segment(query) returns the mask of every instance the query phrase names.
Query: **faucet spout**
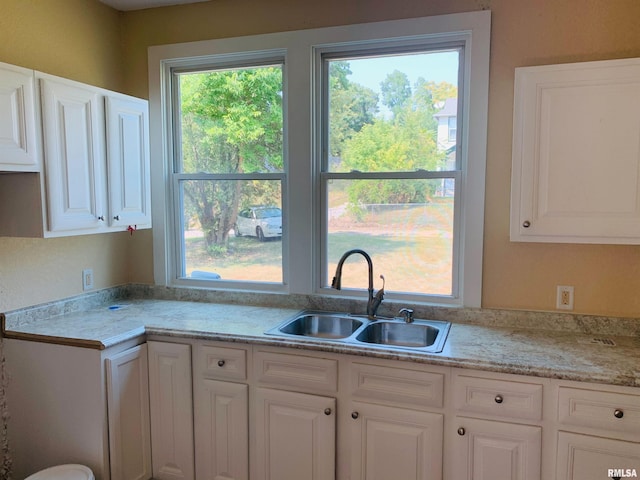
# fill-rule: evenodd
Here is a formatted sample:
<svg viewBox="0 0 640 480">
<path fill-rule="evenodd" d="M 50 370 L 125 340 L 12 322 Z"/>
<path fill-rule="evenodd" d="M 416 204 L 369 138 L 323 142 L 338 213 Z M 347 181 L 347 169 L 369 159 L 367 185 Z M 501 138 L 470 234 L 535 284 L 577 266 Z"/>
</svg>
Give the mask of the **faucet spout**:
<svg viewBox="0 0 640 480">
<path fill-rule="evenodd" d="M 331 285 L 333 289 L 341 290 L 341 280 L 343 265 L 347 258 L 354 254 L 359 254 L 363 256 L 367 262 L 368 266 L 368 299 L 366 312 L 368 317 L 371 319 L 375 318 L 377 310 L 382 302 L 384 295 L 384 276 L 380 276 L 383 281 L 383 286 L 374 296 L 373 277 L 373 264 L 371 258 L 364 250 L 358 249 L 353 249 L 344 253 L 337 265 L 336 272 Z"/>
</svg>

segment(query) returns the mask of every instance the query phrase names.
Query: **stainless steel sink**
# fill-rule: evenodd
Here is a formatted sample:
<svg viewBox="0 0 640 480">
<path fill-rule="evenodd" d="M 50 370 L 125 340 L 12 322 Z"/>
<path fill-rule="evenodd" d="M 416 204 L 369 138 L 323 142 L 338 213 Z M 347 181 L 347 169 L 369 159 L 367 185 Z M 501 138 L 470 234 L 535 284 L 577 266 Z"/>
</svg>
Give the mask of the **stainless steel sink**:
<svg viewBox="0 0 640 480">
<path fill-rule="evenodd" d="M 363 321 L 352 317 L 329 314 L 322 314 L 310 313 L 301 315 L 279 327 L 279 331 L 284 334 L 331 339 L 345 338 L 350 336 L 363 325 Z"/>
<path fill-rule="evenodd" d="M 442 351 L 450 328 L 450 322 L 426 320 L 416 320 L 411 323 L 407 323 L 402 319 L 383 319 L 371 320 L 364 317 L 341 313 L 305 311 L 269 330 L 265 334 L 294 338 L 308 337 L 314 340 L 397 350 L 414 351 L 437 353 Z"/>
<path fill-rule="evenodd" d="M 358 342 L 403 347 L 421 348 L 433 346 L 440 336 L 441 330 L 437 327 L 420 322 L 406 323 L 382 321 L 369 324 L 355 338 Z"/>
</svg>

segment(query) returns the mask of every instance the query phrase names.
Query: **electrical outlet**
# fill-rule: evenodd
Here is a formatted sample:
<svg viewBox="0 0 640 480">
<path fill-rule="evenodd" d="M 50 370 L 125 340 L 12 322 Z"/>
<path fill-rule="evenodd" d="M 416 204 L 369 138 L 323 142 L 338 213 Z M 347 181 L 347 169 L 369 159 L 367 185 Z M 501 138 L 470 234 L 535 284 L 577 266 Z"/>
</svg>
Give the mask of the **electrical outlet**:
<svg viewBox="0 0 640 480">
<path fill-rule="evenodd" d="M 83 290 L 85 291 L 90 290 L 94 288 L 94 281 L 93 270 L 91 269 L 84 269 L 82 272 L 82 278 Z"/>
<path fill-rule="evenodd" d="M 574 306 L 574 286 L 557 286 L 557 295 L 556 308 L 563 310 L 573 310 Z"/>
</svg>

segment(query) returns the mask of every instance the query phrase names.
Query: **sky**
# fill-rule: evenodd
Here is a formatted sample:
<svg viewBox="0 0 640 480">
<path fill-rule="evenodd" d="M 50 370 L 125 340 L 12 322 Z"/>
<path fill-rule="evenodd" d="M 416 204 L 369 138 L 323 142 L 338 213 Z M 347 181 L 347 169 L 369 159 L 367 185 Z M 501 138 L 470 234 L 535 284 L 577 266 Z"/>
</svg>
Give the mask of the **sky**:
<svg viewBox="0 0 640 480">
<path fill-rule="evenodd" d="M 348 79 L 365 86 L 379 93 L 380 89 L 380 83 L 386 78 L 387 74 L 397 70 L 407 74 L 412 88 L 418 78 L 422 77 L 428 81 L 432 80 L 439 84 L 442 80 L 457 86 L 458 74 L 458 51 L 447 51 L 436 53 L 381 57 L 349 60 L 350 67 L 352 74 Z"/>
</svg>

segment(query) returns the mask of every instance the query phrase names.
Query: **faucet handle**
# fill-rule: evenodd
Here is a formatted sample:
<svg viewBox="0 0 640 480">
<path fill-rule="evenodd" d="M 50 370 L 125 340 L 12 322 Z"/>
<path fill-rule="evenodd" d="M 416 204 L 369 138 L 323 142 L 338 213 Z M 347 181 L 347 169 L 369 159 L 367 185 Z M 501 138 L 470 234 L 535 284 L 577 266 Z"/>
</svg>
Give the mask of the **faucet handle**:
<svg viewBox="0 0 640 480">
<path fill-rule="evenodd" d="M 407 308 L 403 308 L 398 311 L 400 316 L 404 317 L 405 322 L 408 323 L 412 323 L 414 320 L 413 316 L 414 312 L 412 309 Z"/>
</svg>

